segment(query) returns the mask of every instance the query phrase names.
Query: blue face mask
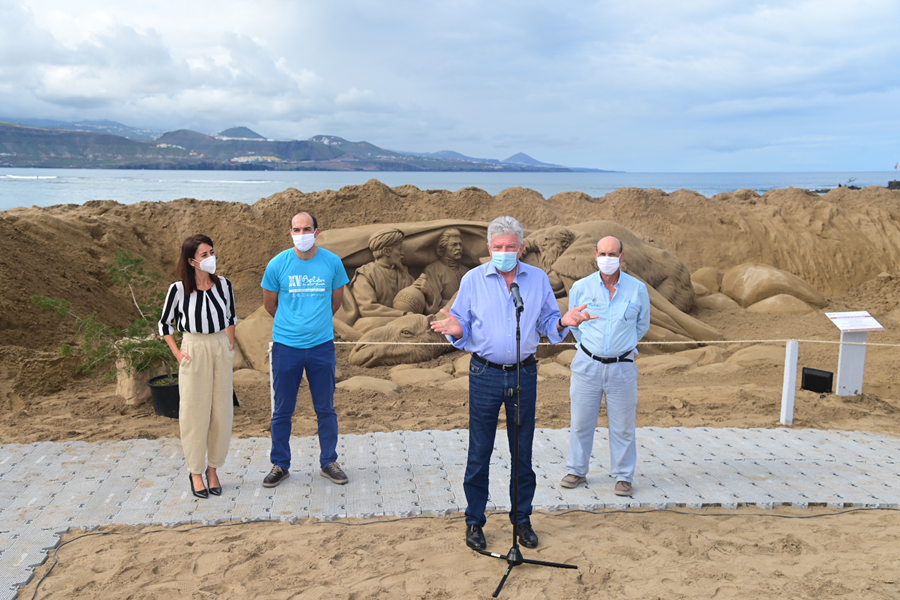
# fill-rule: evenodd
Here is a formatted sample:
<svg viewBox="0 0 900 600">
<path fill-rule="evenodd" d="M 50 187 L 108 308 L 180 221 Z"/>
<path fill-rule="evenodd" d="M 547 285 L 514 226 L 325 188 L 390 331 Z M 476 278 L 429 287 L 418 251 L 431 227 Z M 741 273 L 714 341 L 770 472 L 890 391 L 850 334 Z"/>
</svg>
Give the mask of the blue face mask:
<svg viewBox="0 0 900 600">
<path fill-rule="evenodd" d="M 492 263 L 498 271 L 504 272 L 508 272 L 515 268 L 517 261 L 517 252 L 492 252 Z"/>
</svg>

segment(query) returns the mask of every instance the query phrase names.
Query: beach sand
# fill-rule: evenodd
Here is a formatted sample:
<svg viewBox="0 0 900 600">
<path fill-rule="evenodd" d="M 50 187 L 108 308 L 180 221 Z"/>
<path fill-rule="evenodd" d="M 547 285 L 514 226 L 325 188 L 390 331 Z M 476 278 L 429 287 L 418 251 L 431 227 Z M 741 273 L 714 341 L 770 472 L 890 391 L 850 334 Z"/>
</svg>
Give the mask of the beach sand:
<svg viewBox="0 0 900 600">
<path fill-rule="evenodd" d="M 746 190 L 709 199 L 693 192 L 623 189 L 598 199 L 571 192 L 545 200 L 531 190 L 510 189 L 494 197 L 472 187 L 454 193 L 370 184 L 308 195 L 291 189 L 251 205 L 192 200 L 122 206 L 111 201 L 0 212 L 0 427 L 3 443 L 178 437 L 178 421 L 156 416 L 149 405 L 126 406 L 115 395 L 115 385 L 75 375 L 54 349 L 72 339 L 72 327 L 30 305 L 29 294 L 68 298 L 82 312 L 96 311 L 104 321 L 120 325 L 129 319 L 130 299 L 111 289 L 104 268 L 122 246 L 146 258 L 148 268 L 171 274 L 181 238 L 203 231 L 215 239 L 221 272 L 235 282 L 239 317 L 246 317 L 261 305 L 259 283 L 267 260 L 287 245 L 287 221 L 297 210 L 313 210 L 324 228 L 445 218 L 485 221 L 509 213 L 531 228 L 596 219 L 612 220 L 679 256 L 693 272 L 704 266 L 724 270 L 747 261 L 771 265 L 799 276 L 829 298 L 827 307 L 802 316 L 694 308 L 691 315 L 721 331 L 727 343 L 714 346 L 726 357 L 751 346 L 771 346 L 770 358 L 726 369 L 648 368 L 639 381 L 638 427 L 779 427 L 784 342 L 755 340 L 801 339 L 799 365 L 836 371 L 838 346 L 801 340 L 838 341 L 839 332 L 823 313 L 866 309 L 888 329 L 868 336 L 870 342 L 900 345 L 900 193 L 877 188 L 833 191 L 821 198 L 802 190 L 780 190 L 761 196 Z M 579 565 L 577 572 L 524 565 L 514 570 L 501 598 L 895 598 L 900 590 L 900 513 L 893 511 L 836 511 L 822 507 L 758 509 L 759 508 L 536 514 L 533 521 L 542 545 L 526 557 Z M 84 538 L 78 530 L 64 536 L 57 567 L 39 589 L 39 598 L 129 597 L 254 598 L 489 598 L 504 570 L 504 562 L 476 555 L 463 545 L 464 520 L 455 516 L 360 523 L 248 523 L 183 531 L 114 527 Z M 900 437 L 900 355 L 896 347 L 868 347 L 864 393 L 849 397 L 798 390 L 793 427 L 871 431 Z M 467 428 L 467 392 L 405 387 L 394 397 L 338 390 L 335 399 L 342 433 Z M 234 437 L 268 436 L 269 391 L 266 382 L 237 385 Z M 568 427 L 568 378 L 550 376 L 539 384 L 537 427 Z M 506 553 L 512 538 L 505 515 L 493 515 L 485 529 L 491 549 Z M 294 420 L 294 436 L 315 435 L 315 419 L 304 387 Z M 344 345 L 337 352 L 341 379 L 360 374 L 389 379 L 389 367 L 366 369 L 348 364 Z M 445 368 L 461 355 L 453 352 L 418 366 Z M 48 562 L 18 597 L 29 599 Z"/>
<path fill-rule="evenodd" d="M 897 512 L 873 511 L 838 512 L 822 508 L 762 510 L 748 507 L 735 510 L 716 509 L 599 513 L 535 514 L 532 520 L 543 542 L 538 550 L 522 550 L 527 558 L 578 565 L 577 571 L 522 564 L 514 569 L 499 597 L 528 599 L 669 598 L 764 599 L 895 598 L 900 584 L 897 542 L 900 525 Z M 254 523 L 197 528 L 104 527 L 105 535 L 81 538 L 61 548 L 53 574 L 41 584 L 39 598 L 229 598 L 400 599 L 490 598 L 507 566 L 504 561 L 481 556 L 466 548 L 462 539 L 463 520 L 438 517 L 383 522 L 317 523 Z M 511 544 L 511 530 L 503 515 L 490 518 L 486 532 L 491 549 L 505 554 Z M 40 567 L 34 580 L 22 589 L 18 598 L 29 598 L 47 565 Z M 71 532 L 62 539 L 74 539 L 81 532 Z"/>
</svg>

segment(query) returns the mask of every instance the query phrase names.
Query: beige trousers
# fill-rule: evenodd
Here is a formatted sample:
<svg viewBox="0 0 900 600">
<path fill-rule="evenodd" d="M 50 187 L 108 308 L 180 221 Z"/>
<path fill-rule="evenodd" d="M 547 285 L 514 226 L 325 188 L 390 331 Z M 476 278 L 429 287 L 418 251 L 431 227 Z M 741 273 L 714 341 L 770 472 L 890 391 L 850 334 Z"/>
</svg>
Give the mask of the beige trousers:
<svg viewBox="0 0 900 600">
<path fill-rule="evenodd" d="M 192 359 L 183 361 L 179 373 L 180 410 L 179 415 L 181 438 L 187 466 L 191 473 L 204 473 L 207 466 L 218 468 L 223 465 L 228 451 L 233 423 L 233 375 L 234 352 L 230 350 L 227 336 L 224 330 L 213 334 L 200 334 L 184 333 L 181 349 Z"/>
</svg>

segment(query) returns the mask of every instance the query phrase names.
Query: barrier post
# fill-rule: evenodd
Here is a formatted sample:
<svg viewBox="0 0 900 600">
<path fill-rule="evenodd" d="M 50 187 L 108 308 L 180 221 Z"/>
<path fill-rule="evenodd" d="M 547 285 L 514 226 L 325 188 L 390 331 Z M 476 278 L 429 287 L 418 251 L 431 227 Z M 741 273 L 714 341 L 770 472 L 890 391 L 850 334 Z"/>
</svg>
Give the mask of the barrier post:
<svg viewBox="0 0 900 600">
<path fill-rule="evenodd" d="M 785 364 L 781 411 L 781 423 L 790 426 L 793 422 L 793 418 L 797 373 L 799 343 L 794 339 L 787 341 L 786 346 Z"/>
</svg>

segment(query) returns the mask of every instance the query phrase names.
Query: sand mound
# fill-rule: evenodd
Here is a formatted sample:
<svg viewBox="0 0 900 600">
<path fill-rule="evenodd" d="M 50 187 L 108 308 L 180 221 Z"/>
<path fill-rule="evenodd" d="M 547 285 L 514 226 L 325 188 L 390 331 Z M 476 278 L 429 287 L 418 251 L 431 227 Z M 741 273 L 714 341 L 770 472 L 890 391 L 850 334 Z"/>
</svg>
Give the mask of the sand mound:
<svg viewBox="0 0 900 600">
<path fill-rule="evenodd" d="M 814 289 L 801 279 L 793 275 L 766 265 L 744 263 L 729 270 L 724 274 L 721 285 L 722 292 L 746 307 L 775 296 L 782 295 L 792 296 L 812 306 L 821 307 L 827 305 L 827 300 Z"/>
<path fill-rule="evenodd" d="M 786 294 L 780 294 L 766 298 L 753 304 L 746 309 L 750 312 L 764 312 L 780 314 L 797 315 L 805 315 L 813 312 L 814 308 L 794 296 Z"/>
</svg>

